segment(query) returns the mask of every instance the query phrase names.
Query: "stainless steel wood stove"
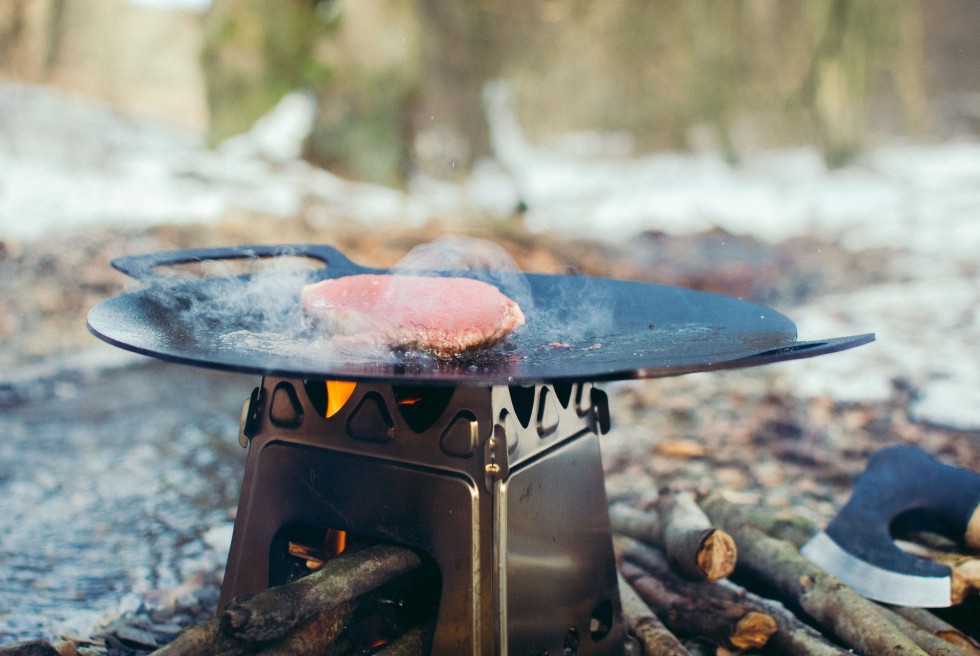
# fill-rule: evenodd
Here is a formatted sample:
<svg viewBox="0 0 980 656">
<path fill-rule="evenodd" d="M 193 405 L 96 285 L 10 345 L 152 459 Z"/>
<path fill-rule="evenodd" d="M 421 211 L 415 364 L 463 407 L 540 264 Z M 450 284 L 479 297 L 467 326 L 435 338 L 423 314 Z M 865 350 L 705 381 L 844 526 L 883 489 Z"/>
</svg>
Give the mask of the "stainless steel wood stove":
<svg viewBox="0 0 980 656">
<path fill-rule="evenodd" d="M 288 558 L 284 535 L 299 528 L 317 527 L 407 545 L 428 554 L 438 566 L 441 582 L 433 654 L 623 654 L 625 635 L 620 609 L 598 437 L 609 427 L 606 395 L 589 383 L 530 386 L 469 386 L 447 387 L 356 384 L 266 377 L 244 408 L 242 434 L 250 450 L 222 595 L 222 605 L 237 595 L 284 582 L 286 568 L 275 561 Z"/>
</svg>

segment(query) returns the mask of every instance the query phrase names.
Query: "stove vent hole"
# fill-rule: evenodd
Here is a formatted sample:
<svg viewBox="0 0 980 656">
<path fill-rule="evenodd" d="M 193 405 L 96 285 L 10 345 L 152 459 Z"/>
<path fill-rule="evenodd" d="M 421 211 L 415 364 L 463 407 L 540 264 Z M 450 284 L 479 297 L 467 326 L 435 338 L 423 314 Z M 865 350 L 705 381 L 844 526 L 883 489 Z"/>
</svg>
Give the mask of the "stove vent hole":
<svg viewBox="0 0 980 656">
<path fill-rule="evenodd" d="M 519 421 L 524 428 L 528 428 L 532 415 L 535 398 L 535 387 L 531 387 L 511 386 L 509 389 L 513 407 L 516 415 Z"/>
<path fill-rule="evenodd" d="M 563 408 L 567 408 L 572 395 L 573 383 L 553 383 L 553 389 L 560 404 Z"/>
<path fill-rule="evenodd" d="M 579 637 L 577 629 L 574 626 L 568 629 L 565 635 L 563 650 L 563 656 L 577 656 L 579 645 Z"/>
<path fill-rule="evenodd" d="M 448 406 L 455 391 L 455 387 L 394 385 L 392 389 L 398 410 L 408 426 L 415 432 L 421 434 L 430 429 L 441 416 Z"/>
<path fill-rule="evenodd" d="M 327 394 L 326 385 L 324 380 L 304 380 L 304 387 L 308 398 L 320 417 L 324 417 L 326 413 L 327 403 Z"/>
<path fill-rule="evenodd" d="M 590 622 L 590 635 L 593 642 L 599 642 L 609 634 L 613 626 L 613 606 L 610 600 L 604 601 L 593 610 Z"/>
</svg>

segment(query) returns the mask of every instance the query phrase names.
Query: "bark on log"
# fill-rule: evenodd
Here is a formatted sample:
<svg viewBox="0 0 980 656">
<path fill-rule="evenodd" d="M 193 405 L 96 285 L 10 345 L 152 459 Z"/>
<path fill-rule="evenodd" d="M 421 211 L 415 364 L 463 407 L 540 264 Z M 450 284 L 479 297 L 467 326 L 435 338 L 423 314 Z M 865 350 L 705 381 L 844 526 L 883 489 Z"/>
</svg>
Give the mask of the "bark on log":
<svg viewBox="0 0 980 656">
<path fill-rule="evenodd" d="M 714 581 L 728 576 L 735 570 L 737 551 L 734 540 L 726 533 L 712 526 L 689 492 L 662 496 L 658 508 L 665 518 L 664 545 L 668 556 L 681 573 Z"/>
<path fill-rule="evenodd" d="M 715 583 L 685 579 L 673 571 L 666 555 L 660 550 L 623 536 L 614 536 L 614 546 L 620 561 L 620 571 L 651 609 L 671 631 L 685 635 L 706 637 L 728 648 L 750 649 L 762 647 L 777 628 L 773 618 L 753 608 L 747 607 L 727 593 L 719 593 L 720 589 Z"/>
<path fill-rule="evenodd" d="M 787 656 L 843 656 L 848 653 L 828 641 L 818 632 L 804 623 L 778 602 L 758 596 L 727 580 L 723 580 L 710 584 L 702 584 L 695 593 L 707 595 L 760 612 L 773 618 L 777 628 L 767 644 Z M 616 537 L 613 542 L 622 558 L 633 561 L 656 576 L 669 575 L 667 562 L 662 554 L 639 543 L 626 541 L 621 537 Z"/>
<path fill-rule="evenodd" d="M 718 493 L 709 493 L 699 501 L 709 518 L 730 533 L 741 547 L 738 568 L 766 582 L 787 598 L 792 599 L 806 612 L 845 643 L 862 654 L 884 654 L 925 656 L 925 652 L 884 618 L 877 607 L 838 580 L 803 558 L 791 543 L 770 537 L 752 524 L 740 509 L 725 501 Z"/>
<path fill-rule="evenodd" d="M 226 635 L 254 643 L 269 642 L 281 638 L 295 627 L 309 620 L 319 612 L 355 598 L 419 567 L 421 563 L 419 556 L 410 550 L 393 545 L 381 544 L 351 553 L 344 552 L 328 561 L 321 570 L 287 585 L 241 596 L 232 601 L 220 616 L 221 629 Z"/>
<path fill-rule="evenodd" d="M 660 620 L 625 579 L 619 574 L 619 590 L 624 619 L 628 630 L 637 638 L 640 643 L 643 656 L 690 656 L 688 652 L 679 641 Z"/>
<path fill-rule="evenodd" d="M 771 537 L 789 542 L 799 549 L 819 531 L 818 527 L 811 521 L 801 517 L 796 517 L 787 519 L 749 509 L 746 510 L 747 519 L 755 526 Z"/>
<path fill-rule="evenodd" d="M 915 532 L 907 535 L 907 540 L 897 539 L 896 543 L 903 549 L 911 553 L 949 567 L 953 570 L 951 600 L 953 606 L 963 603 L 969 595 L 980 592 L 980 557 L 955 551 L 956 543 L 947 537 L 927 532 Z M 803 518 L 795 518 L 785 519 L 757 512 L 751 509 L 743 509 L 745 519 L 771 537 L 788 541 L 799 549 L 819 530 L 812 522 Z"/>
<path fill-rule="evenodd" d="M 320 612 L 313 620 L 301 625 L 283 638 L 256 653 L 260 656 L 322 656 L 329 647 L 343 630 L 353 611 L 353 603 L 343 603 Z"/>
<path fill-rule="evenodd" d="M 717 656 L 718 652 L 718 646 L 704 639 L 698 638 L 685 640 L 683 644 L 685 648 L 691 656 Z"/>
<path fill-rule="evenodd" d="M 923 629 L 914 623 L 889 609 L 883 606 L 879 606 L 879 610 L 886 619 L 911 639 L 930 656 L 970 656 L 970 652 L 958 646 L 948 642 L 930 632 Z"/>
<path fill-rule="evenodd" d="M 625 561 L 621 566 L 622 574 L 641 597 L 672 631 L 682 634 L 702 636 L 728 648 L 737 649 L 757 649 L 764 646 L 776 628 L 774 620 L 762 613 L 722 603 L 710 598 L 689 596 L 667 588 L 664 583 L 644 571 L 642 567 Z"/>
<path fill-rule="evenodd" d="M 260 653 L 269 655 L 319 653 L 341 630 L 350 611 L 348 602 L 418 567 L 422 562 L 413 551 L 392 545 L 376 545 L 356 552 L 343 553 L 329 560 L 321 570 L 292 583 L 237 597 L 219 617 L 185 630 L 170 644 L 154 652 L 152 656 L 197 656 L 202 653 L 217 656 L 237 656 Z"/>
<path fill-rule="evenodd" d="M 980 643 L 926 609 L 905 607 L 889 607 L 893 612 L 912 622 L 921 628 L 955 645 L 976 656 L 980 656 Z"/>
<path fill-rule="evenodd" d="M 431 639 L 430 632 L 417 627 L 407 632 L 389 643 L 376 653 L 375 656 L 420 656 L 425 653 L 428 653 L 428 644 Z"/>
<path fill-rule="evenodd" d="M 202 654 L 217 656 L 241 656 L 252 651 L 252 646 L 245 642 L 227 636 L 220 631 L 220 618 L 214 618 L 203 623 L 188 628 L 183 631 L 169 644 L 153 652 L 150 656 L 198 656 Z"/>
<path fill-rule="evenodd" d="M 734 569 L 737 557 L 736 544 L 729 535 L 713 526 L 688 492 L 661 496 L 654 511 L 641 511 L 618 503 L 610 508 L 610 519 L 613 531 L 665 549 L 674 566 L 685 576 L 713 581 L 729 576 Z"/>
<path fill-rule="evenodd" d="M 777 601 L 759 596 L 728 580 L 723 580 L 715 584 L 743 599 L 746 605 L 753 606 L 773 617 L 777 626 L 777 630 L 770 639 L 769 644 L 782 656 L 845 656 L 850 653 L 826 640 L 820 633 L 801 620 Z"/>
<path fill-rule="evenodd" d="M 620 503 L 610 504 L 609 511 L 611 528 L 613 532 L 656 546 L 663 547 L 664 520 L 656 510 L 640 510 Z"/>
</svg>

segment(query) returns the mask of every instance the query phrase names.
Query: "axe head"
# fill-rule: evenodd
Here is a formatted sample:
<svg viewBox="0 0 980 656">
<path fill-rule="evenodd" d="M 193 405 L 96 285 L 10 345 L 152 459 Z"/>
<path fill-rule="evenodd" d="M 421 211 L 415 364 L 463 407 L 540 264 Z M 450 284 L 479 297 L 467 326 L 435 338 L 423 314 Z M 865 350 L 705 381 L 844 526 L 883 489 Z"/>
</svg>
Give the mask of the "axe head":
<svg viewBox="0 0 980 656">
<path fill-rule="evenodd" d="M 980 474 L 942 464 L 920 450 L 909 446 L 897 446 L 880 450 L 871 457 L 866 470 L 857 480 L 851 498 L 825 530 L 815 535 L 800 551 L 807 559 L 841 580 L 863 596 L 894 605 L 928 607 L 945 607 L 952 604 L 952 573 L 950 568 L 910 554 L 897 547 L 891 535 L 892 524 L 900 517 L 917 517 L 928 523 L 930 530 L 937 530 L 954 539 L 973 542 L 978 538 L 969 534 L 980 522 Z"/>
</svg>

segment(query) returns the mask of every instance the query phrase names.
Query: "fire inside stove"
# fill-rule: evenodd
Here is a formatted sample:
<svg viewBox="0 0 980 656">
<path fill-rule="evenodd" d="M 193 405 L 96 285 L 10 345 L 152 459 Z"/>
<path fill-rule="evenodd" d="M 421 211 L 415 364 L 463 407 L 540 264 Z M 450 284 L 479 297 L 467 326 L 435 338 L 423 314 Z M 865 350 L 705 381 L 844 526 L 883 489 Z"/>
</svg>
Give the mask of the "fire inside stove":
<svg viewBox="0 0 980 656">
<path fill-rule="evenodd" d="M 589 383 L 545 384 L 534 386 L 416 386 L 265 377 L 243 408 L 241 439 L 248 448 L 245 476 L 221 600 L 222 607 L 240 594 L 282 584 L 308 574 L 344 550 L 381 542 L 405 546 L 422 555 L 424 567 L 375 591 L 358 605 L 363 621 L 353 642 L 366 649 L 421 623 L 432 623 L 432 654 L 604 655 L 625 653 L 626 637 L 621 614 L 598 438 L 609 429 L 606 395 Z"/>
<path fill-rule="evenodd" d="M 425 557 L 420 568 L 394 578 L 358 597 L 357 603 L 344 629 L 332 642 L 333 654 L 369 654 L 376 648 L 396 640 L 414 629 L 431 633 L 437 615 L 442 582 L 439 570 L 433 559 Z M 292 582 L 321 569 L 332 559 L 347 550 L 358 551 L 383 541 L 337 529 L 293 524 L 282 528 L 275 536 L 269 550 L 269 571 L 270 585 Z"/>
</svg>

